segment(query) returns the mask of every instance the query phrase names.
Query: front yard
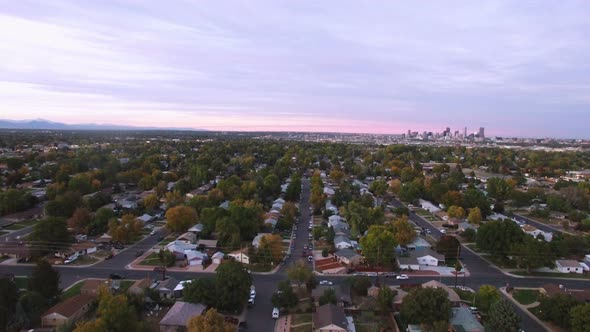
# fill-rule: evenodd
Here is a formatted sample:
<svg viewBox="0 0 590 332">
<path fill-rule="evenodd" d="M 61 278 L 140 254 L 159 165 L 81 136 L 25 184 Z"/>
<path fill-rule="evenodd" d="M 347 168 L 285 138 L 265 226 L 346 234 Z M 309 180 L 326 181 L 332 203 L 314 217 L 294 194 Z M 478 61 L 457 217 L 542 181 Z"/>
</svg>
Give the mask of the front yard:
<svg viewBox="0 0 590 332">
<path fill-rule="evenodd" d="M 532 304 L 532 303 L 536 302 L 540 293 L 539 290 L 527 289 L 515 289 L 512 293 L 512 297 L 521 304 L 526 305 Z"/>
<path fill-rule="evenodd" d="M 528 273 L 525 271 L 514 271 L 513 274 L 525 276 L 551 277 L 557 278 L 570 279 L 590 279 L 590 275 L 578 274 L 573 273 L 545 272 L 540 272 L 530 271 L 532 272 Z"/>
<path fill-rule="evenodd" d="M 160 259 L 158 253 L 154 252 L 152 252 L 139 263 L 139 265 L 146 265 L 150 266 L 157 265 L 161 265 Z"/>
</svg>

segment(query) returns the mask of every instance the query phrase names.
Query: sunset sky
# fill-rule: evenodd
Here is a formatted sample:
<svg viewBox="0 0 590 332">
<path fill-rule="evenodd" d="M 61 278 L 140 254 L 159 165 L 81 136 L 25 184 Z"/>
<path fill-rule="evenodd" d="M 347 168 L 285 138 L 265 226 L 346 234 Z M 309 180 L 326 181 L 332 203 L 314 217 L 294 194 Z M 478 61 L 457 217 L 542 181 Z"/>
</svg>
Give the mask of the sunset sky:
<svg viewBox="0 0 590 332">
<path fill-rule="evenodd" d="M 324 131 L 386 133 L 399 134 L 409 129 L 441 131 L 447 126 L 460 131 L 466 125 L 471 133 L 484 126 L 488 135 L 574 137 L 590 138 L 590 3 L 586 1 L 268 1 L 96 1 L 90 0 L 52 1 L 0 0 L 0 118 L 18 120 L 39 118 L 68 123 L 100 123 L 223 130 Z"/>
</svg>

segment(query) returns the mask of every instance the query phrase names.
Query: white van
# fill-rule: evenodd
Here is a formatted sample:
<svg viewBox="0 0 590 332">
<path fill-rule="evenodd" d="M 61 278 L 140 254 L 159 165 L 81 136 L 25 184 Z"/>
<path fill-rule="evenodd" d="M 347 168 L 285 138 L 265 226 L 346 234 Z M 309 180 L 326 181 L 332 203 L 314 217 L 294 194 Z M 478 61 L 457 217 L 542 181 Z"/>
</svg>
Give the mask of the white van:
<svg viewBox="0 0 590 332">
<path fill-rule="evenodd" d="M 274 309 L 273 307 L 272 314 L 272 318 L 274 319 L 278 319 L 279 317 L 279 309 L 275 307 Z"/>
</svg>

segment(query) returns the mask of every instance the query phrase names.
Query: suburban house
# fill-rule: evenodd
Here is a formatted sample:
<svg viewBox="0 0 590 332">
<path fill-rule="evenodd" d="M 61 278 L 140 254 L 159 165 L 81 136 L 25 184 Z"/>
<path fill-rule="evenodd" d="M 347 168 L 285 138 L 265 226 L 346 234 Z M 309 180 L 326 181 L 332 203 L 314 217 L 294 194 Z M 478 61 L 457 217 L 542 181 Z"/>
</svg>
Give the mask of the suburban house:
<svg viewBox="0 0 590 332">
<path fill-rule="evenodd" d="M 420 251 L 428 249 L 429 249 L 433 246 L 430 243 L 423 238 L 419 236 L 416 236 L 412 242 L 406 245 L 406 248 L 411 251 Z"/>
<path fill-rule="evenodd" d="M 333 188 L 325 186 L 323 190 L 323 193 L 328 196 L 333 196 L 335 194 L 335 190 Z"/>
<path fill-rule="evenodd" d="M 192 244 L 196 242 L 197 236 L 195 233 L 191 232 L 186 232 L 178 237 L 176 240 L 176 241 L 181 242 L 183 242 L 187 244 Z"/>
<path fill-rule="evenodd" d="M 196 235 L 200 234 L 203 230 L 204 229 L 204 225 L 199 223 L 193 226 L 188 229 L 188 232 L 195 233 Z"/>
<path fill-rule="evenodd" d="M 420 269 L 420 266 L 417 259 L 415 255 L 408 255 L 410 256 L 406 256 L 398 257 L 398 259 L 397 259 L 400 270 L 407 270 L 416 271 Z"/>
<path fill-rule="evenodd" d="M 186 330 L 187 326 L 187 323 L 192 317 L 202 315 L 207 308 L 202 304 L 194 304 L 186 302 L 177 301 L 170 309 L 159 323 L 160 327 L 160 332 L 175 332 L 179 330 Z"/>
<path fill-rule="evenodd" d="M 420 207 L 421 205 L 422 209 L 426 210 L 433 214 L 435 214 L 441 210 L 438 206 L 435 205 L 431 202 L 423 199 L 419 199 Z"/>
<path fill-rule="evenodd" d="M 154 217 L 148 214 L 144 214 L 141 216 L 137 217 L 137 220 L 141 221 L 142 223 L 146 224 L 154 220 Z"/>
<path fill-rule="evenodd" d="M 108 244 L 112 242 L 112 237 L 106 233 L 101 236 L 95 239 L 95 243 L 104 244 Z"/>
<path fill-rule="evenodd" d="M 351 241 L 347 236 L 341 235 L 336 235 L 334 238 L 334 245 L 336 249 L 342 249 L 351 248 L 354 246 L 353 245 Z"/>
<path fill-rule="evenodd" d="M 97 247 L 95 243 L 91 242 L 79 242 L 81 243 L 76 243 L 72 244 L 71 249 L 73 251 L 72 255 L 84 255 L 93 253 L 97 251 Z"/>
<path fill-rule="evenodd" d="M 277 223 L 278 223 L 278 220 L 274 218 L 267 218 L 264 222 L 264 224 L 268 225 L 272 228 L 274 229 L 275 228 Z"/>
<path fill-rule="evenodd" d="M 339 213 L 338 212 L 338 207 L 333 204 L 332 204 L 330 200 L 327 200 L 325 204 L 325 210 L 330 211 L 335 214 Z"/>
<path fill-rule="evenodd" d="M 197 246 L 196 244 L 188 244 L 184 242 L 176 241 L 172 241 L 174 242 L 169 243 L 165 248 L 176 256 L 177 260 L 181 260 L 185 259 L 185 253 L 188 251 L 192 251 L 196 250 Z"/>
<path fill-rule="evenodd" d="M 174 289 L 174 295 L 176 299 L 183 297 L 183 293 L 185 286 L 186 286 L 192 282 L 192 280 L 185 280 L 179 282 Z"/>
<path fill-rule="evenodd" d="M 328 219 L 328 226 L 331 227 L 335 227 L 341 224 L 348 226 L 348 224 L 346 224 L 346 220 L 340 216 L 338 215 L 331 215 Z"/>
<path fill-rule="evenodd" d="M 211 256 L 212 263 L 220 265 L 225 255 L 220 251 L 219 251 L 215 253 Z"/>
<path fill-rule="evenodd" d="M 0 255 L 3 256 L 5 255 L 14 257 L 18 259 L 29 259 L 31 256 L 31 252 L 29 247 L 25 245 L 20 241 L 0 241 Z"/>
<path fill-rule="evenodd" d="M 481 323 L 477 319 L 471 312 L 468 307 L 458 307 L 456 308 L 452 308 L 452 316 L 449 323 L 453 330 L 453 331 L 468 332 L 484 332 L 485 330 Z"/>
<path fill-rule="evenodd" d="M 249 264 L 249 258 L 248 251 L 247 249 L 244 249 L 240 250 L 234 251 L 228 254 L 228 256 L 241 263 L 245 264 Z"/>
<path fill-rule="evenodd" d="M 188 250 L 186 251 L 185 252 L 185 257 L 187 264 L 187 265 L 192 266 L 203 265 L 206 260 L 208 259 L 208 255 L 205 253 L 200 251 L 194 250 Z"/>
<path fill-rule="evenodd" d="M 348 322 L 344 312 L 343 308 L 336 306 L 332 304 L 325 304 L 325 305 L 318 307 L 316 311 L 313 315 L 313 332 L 348 332 Z"/>
<path fill-rule="evenodd" d="M 525 233 L 537 238 L 537 236 L 542 235 L 545 241 L 549 242 L 551 241 L 553 237 L 553 233 L 551 232 L 546 232 L 539 229 L 529 224 L 524 224 L 521 228 Z"/>
<path fill-rule="evenodd" d="M 199 239 L 201 240 L 198 240 L 197 245 L 199 248 L 203 248 L 213 250 L 217 249 L 217 247 L 218 241 L 209 239 L 207 240 L 203 239 Z"/>
<path fill-rule="evenodd" d="M 461 302 L 460 298 L 456 292 L 452 289 L 446 285 L 439 282 L 435 280 L 431 280 L 431 281 L 421 284 L 422 288 L 441 288 L 447 292 L 449 301 L 450 301 L 453 306 L 459 306 L 460 302 Z"/>
<path fill-rule="evenodd" d="M 552 284 L 546 284 L 541 287 L 540 293 L 546 296 L 551 296 L 559 294 L 566 294 L 570 295 L 579 301 L 583 303 L 590 303 L 590 289 L 568 289 L 562 285 Z"/>
<path fill-rule="evenodd" d="M 159 281 L 154 281 L 150 287 L 152 289 L 157 290 L 161 298 L 166 299 L 174 299 L 174 290 L 178 283 L 178 281 L 173 277 L 167 277 L 166 279 Z"/>
<path fill-rule="evenodd" d="M 80 290 L 80 294 L 88 295 L 96 297 L 98 297 L 101 286 L 103 286 L 109 288 L 110 284 L 111 283 L 107 280 L 103 279 L 89 279 L 85 281 Z"/>
<path fill-rule="evenodd" d="M 353 267 L 362 264 L 364 260 L 364 257 L 356 252 L 356 251 L 350 248 L 344 248 L 346 249 L 342 249 L 335 251 L 334 255 L 337 260 L 350 267 Z"/>
<path fill-rule="evenodd" d="M 430 249 L 420 251 L 410 251 L 404 256 L 398 257 L 398 262 L 400 269 L 405 270 L 420 270 L 420 266 L 437 266 L 442 263 L 443 265 L 445 261 L 445 256 L 441 254 L 435 252 Z"/>
<path fill-rule="evenodd" d="M 57 327 L 74 322 L 86 313 L 95 299 L 93 295 L 79 294 L 67 299 L 66 300 L 55 305 L 46 311 L 41 317 L 41 321 L 42 327 Z"/>
<path fill-rule="evenodd" d="M 152 282 L 150 278 L 144 278 L 134 282 L 129 288 L 127 291 L 130 294 L 139 296 L 144 295 L 145 291 L 145 289 L 149 288 L 152 284 Z"/>
<path fill-rule="evenodd" d="M 555 269 L 562 273 L 572 273 L 583 274 L 583 268 L 580 264 L 580 263 L 574 260 L 556 260 L 555 265 L 556 265 Z"/>
<path fill-rule="evenodd" d="M 468 222 L 460 222 L 462 223 L 458 224 L 458 230 L 459 232 L 463 232 L 467 230 L 468 229 L 472 229 L 477 232 L 478 227 L 475 225 Z"/>
</svg>

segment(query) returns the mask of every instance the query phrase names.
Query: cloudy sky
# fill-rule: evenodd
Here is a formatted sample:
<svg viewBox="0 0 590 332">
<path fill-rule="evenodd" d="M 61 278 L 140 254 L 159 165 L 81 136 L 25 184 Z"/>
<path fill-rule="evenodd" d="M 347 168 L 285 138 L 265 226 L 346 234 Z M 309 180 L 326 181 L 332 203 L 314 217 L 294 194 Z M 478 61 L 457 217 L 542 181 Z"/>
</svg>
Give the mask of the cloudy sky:
<svg viewBox="0 0 590 332">
<path fill-rule="evenodd" d="M 462 130 L 466 125 L 471 133 L 483 125 L 489 135 L 590 137 L 590 4 L 586 1 L 286 1 L 168 1 L 54 0 L 48 1 L 0 0 L 0 119 L 46 119 L 68 123 L 102 123 L 229 130 L 282 130 L 399 133 L 409 130 L 441 130 L 446 126 Z"/>
</svg>

